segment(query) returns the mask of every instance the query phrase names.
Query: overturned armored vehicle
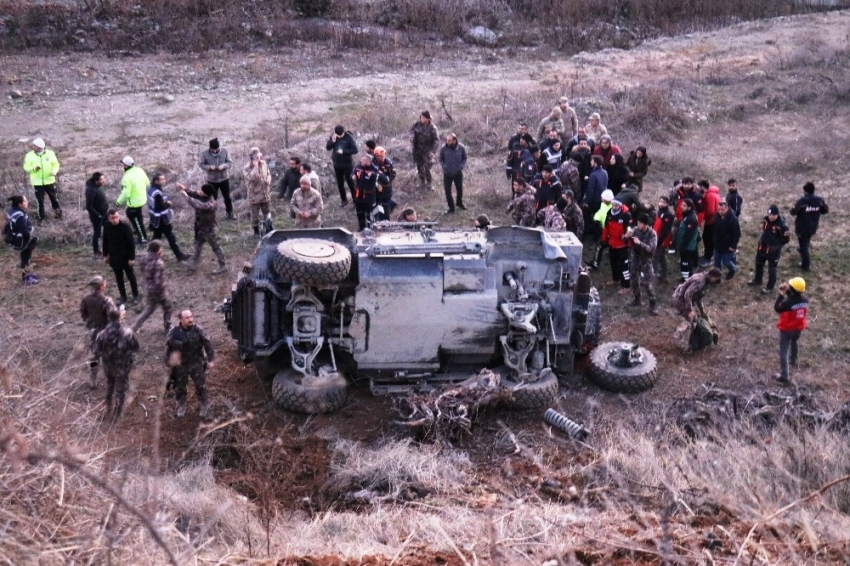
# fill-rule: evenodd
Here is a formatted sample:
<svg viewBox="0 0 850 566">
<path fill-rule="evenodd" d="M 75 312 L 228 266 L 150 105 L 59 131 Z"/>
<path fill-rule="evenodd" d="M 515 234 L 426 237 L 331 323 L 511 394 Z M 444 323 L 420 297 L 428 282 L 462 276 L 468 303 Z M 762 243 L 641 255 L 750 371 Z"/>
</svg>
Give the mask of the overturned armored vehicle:
<svg viewBox="0 0 850 566">
<path fill-rule="evenodd" d="M 601 333 L 599 295 L 581 266 L 582 244 L 570 233 L 548 233 L 520 227 L 499 227 L 486 232 L 465 229 L 437 230 L 425 223 L 416 225 L 386 225 L 354 235 L 345 229 L 277 230 L 265 236 L 233 288 L 224 314 L 244 362 L 252 362 L 263 376 L 273 378 L 272 395 L 286 409 L 310 413 L 327 412 L 343 405 L 349 379 L 367 379 L 374 394 L 399 392 L 464 379 L 483 367 L 496 368 L 505 387 L 513 388 L 514 405 L 527 408 L 547 406 L 558 393 L 558 375 L 572 373 L 575 355 L 594 349 Z"/>
</svg>

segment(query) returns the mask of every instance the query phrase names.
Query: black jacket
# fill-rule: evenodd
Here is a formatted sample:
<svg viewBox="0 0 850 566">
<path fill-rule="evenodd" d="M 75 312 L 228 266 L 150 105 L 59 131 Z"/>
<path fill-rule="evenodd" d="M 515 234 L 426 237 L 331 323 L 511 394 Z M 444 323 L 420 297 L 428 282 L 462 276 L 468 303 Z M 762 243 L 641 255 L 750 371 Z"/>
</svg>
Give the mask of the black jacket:
<svg viewBox="0 0 850 566">
<path fill-rule="evenodd" d="M 294 194 L 294 192 L 300 188 L 300 182 L 301 174 L 298 168 L 294 169 L 288 166 L 282 177 L 278 189 L 279 195 L 281 198 L 290 197 Z"/>
<path fill-rule="evenodd" d="M 714 224 L 714 239 L 715 249 L 723 253 L 737 249 L 740 238 L 740 226 L 738 218 L 733 212 L 729 211 L 725 216 L 716 213 Z"/>
<path fill-rule="evenodd" d="M 783 218 L 780 215 L 775 222 L 770 222 L 767 216 L 763 217 L 762 233 L 758 242 L 758 251 L 765 254 L 777 254 L 781 252 L 781 247 L 790 241 L 790 231 Z"/>
<path fill-rule="evenodd" d="M 738 191 L 728 191 L 725 197 L 725 201 L 732 212 L 734 212 L 737 217 L 740 217 L 741 212 L 742 208 L 743 198 L 739 195 Z"/>
<path fill-rule="evenodd" d="M 103 236 L 102 253 L 104 257 L 108 257 L 110 265 L 119 266 L 125 266 L 128 261 L 135 260 L 135 240 L 132 229 L 128 223 L 124 221 L 120 221 L 116 226 L 107 221 L 104 225 L 103 232 Z"/>
<path fill-rule="evenodd" d="M 93 182 L 90 179 L 86 181 L 85 195 L 86 209 L 92 221 L 105 221 L 108 210 L 108 204 L 105 192 L 102 187 Z"/>
<path fill-rule="evenodd" d="M 343 135 L 334 141 L 333 135 L 329 137 L 326 145 L 326 149 L 332 152 L 332 162 L 335 167 L 351 169 L 353 165 L 352 156 L 358 153 L 357 145 L 351 132 L 346 131 Z"/>
<path fill-rule="evenodd" d="M 820 215 L 828 213 L 829 209 L 827 204 L 821 197 L 814 194 L 806 194 L 800 198 L 791 210 L 791 215 L 795 217 L 795 233 L 799 235 L 810 236 L 814 235 L 818 228 Z"/>
</svg>

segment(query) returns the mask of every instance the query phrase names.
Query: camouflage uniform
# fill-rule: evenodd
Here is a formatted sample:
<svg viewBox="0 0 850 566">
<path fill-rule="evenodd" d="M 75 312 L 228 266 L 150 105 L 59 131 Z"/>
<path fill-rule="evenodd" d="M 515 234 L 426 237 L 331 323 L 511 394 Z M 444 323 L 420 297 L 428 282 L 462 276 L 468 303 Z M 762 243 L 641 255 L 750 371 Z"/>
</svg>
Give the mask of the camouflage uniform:
<svg viewBox="0 0 850 566">
<path fill-rule="evenodd" d="M 519 226 L 534 227 L 536 220 L 536 209 L 535 192 L 533 188 L 528 187 L 522 194 L 515 194 L 507 209 L 508 212 L 512 212 L 512 217 L 514 224 Z"/>
<path fill-rule="evenodd" d="M 216 200 L 201 193 L 189 193 L 188 204 L 195 209 L 195 230 L 194 255 L 191 266 L 196 268 L 200 259 L 202 247 L 205 242 L 209 243 L 222 269 L 225 265 L 225 257 L 218 241 L 216 213 L 217 205 Z"/>
<path fill-rule="evenodd" d="M 550 205 L 537 212 L 537 221 L 542 224 L 545 231 L 550 232 L 564 232 L 566 229 L 566 224 L 563 216 L 555 205 Z"/>
<path fill-rule="evenodd" d="M 133 365 L 133 353 L 139 349 L 139 345 L 132 330 L 123 326 L 119 319 L 111 322 L 97 335 L 94 345 L 94 353 L 103 360 L 104 370 L 107 380 L 106 403 L 108 411 L 112 409 L 113 392 L 117 395 L 115 410 L 116 415 L 120 414 L 122 410 L 126 391 L 129 383 L 129 375 Z"/>
<path fill-rule="evenodd" d="M 146 305 L 132 326 L 132 331 L 137 332 L 145 321 L 150 317 L 158 306 L 162 306 L 163 314 L 163 324 L 166 331 L 170 329 L 170 322 L 172 310 L 172 305 L 165 286 L 165 267 L 159 253 L 148 251 L 140 262 L 140 266 L 145 294 Z"/>
<path fill-rule="evenodd" d="M 323 200 L 320 192 L 313 188 L 306 193 L 300 188 L 294 191 L 290 204 L 290 211 L 295 214 L 295 228 L 320 228 L 322 225 Z M 308 218 L 303 218 L 298 214 L 301 212 L 307 212 L 311 216 Z"/>
<path fill-rule="evenodd" d="M 568 159 L 559 167 L 557 174 L 562 185 L 563 191 L 569 190 L 573 191 L 576 202 L 581 202 L 582 198 L 582 193 L 580 173 L 575 163 L 572 159 Z"/>
<path fill-rule="evenodd" d="M 691 312 L 695 312 L 695 314 L 700 314 L 704 312 L 704 307 L 702 300 L 709 283 L 708 276 L 708 272 L 702 272 L 691 276 L 683 283 L 677 286 L 671 298 L 672 305 L 676 308 L 680 315 L 687 320 Z"/>
<path fill-rule="evenodd" d="M 166 361 L 172 368 L 171 379 L 175 389 L 179 416 L 181 406 L 184 412 L 187 395 L 187 384 L 190 377 L 193 381 L 197 398 L 201 404 L 203 413 L 207 404 L 207 393 L 205 385 L 207 364 L 214 361 L 214 351 L 210 341 L 202 328 L 196 325 L 192 325 L 188 328 L 178 325 L 171 329 L 167 337 L 166 352 Z"/>
<path fill-rule="evenodd" d="M 411 128 L 410 131 L 413 135 L 413 142 L 412 153 L 413 159 L 416 165 L 418 180 L 428 186 L 432 184 L 431 168 L 433 161 L 433 155 L 437 148 L 439 140 L 439 134 L 437 129 L 431 121 L 424 125 L 421 121 L 417 121 Z"/>
<path fill-rule="evenodd" d="M 89 330 L 90 337 L 88 349 L 91 355 L 89 362 L 91 384 L 93 388 L 96 384 L 96 380 L 98 364 L 98 357 L 94 354 L 95 350 L 95 340 L 99 332 L 105 328 L 109 322 L 109 313 L 116 310 L 116 306 L 113 300 L 109 297 L 105 295 L 99 290 L 94 290 L 84 297 L 81 302 L 80 309 L 81 316 L 86 325 Z"/>
<path fill-rule="evenodd" d="M 653 266 L 653 259 L 657 243 L 657 236 L 653 228 L 649 225 L 643 230 L 637 227 L 633 229 L 632 234 L 633 238 L 630 253 L 631 280 L 635 306 L 641 303 L 641 288 L 645 288 L 650 302 L 650 309 L 653 314 L 657 314 L 656 297 L 654 286 L 655 276 Z"/>
<path fill-rule="evenodd" d="M 584 232 L 584 216 L 580 207 L 573 201 L 562 213 L 565 223 L 566 230 L 574 233 L 579 240 L 582 240 Z"/>
</svg>

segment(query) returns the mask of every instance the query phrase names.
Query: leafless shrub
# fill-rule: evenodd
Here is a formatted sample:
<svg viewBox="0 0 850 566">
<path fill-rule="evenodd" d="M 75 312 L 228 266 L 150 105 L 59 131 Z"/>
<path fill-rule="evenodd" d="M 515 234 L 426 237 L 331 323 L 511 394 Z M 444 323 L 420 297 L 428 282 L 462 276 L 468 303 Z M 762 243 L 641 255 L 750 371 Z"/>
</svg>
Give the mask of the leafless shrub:
<svg viewBox="0 0 850 566">
<path fill-rule="evenodd" d="M 686 113 L 675 106 L 668 91 L 657 87 L 631 89 L 617 93 L 612 97 L 617 108 L 615 121 L 618 137 L 633 138 L 639 134 L 645 138 L 664 143 L 671 141 L 681 135 L 689 123 Z"/>
</svg>

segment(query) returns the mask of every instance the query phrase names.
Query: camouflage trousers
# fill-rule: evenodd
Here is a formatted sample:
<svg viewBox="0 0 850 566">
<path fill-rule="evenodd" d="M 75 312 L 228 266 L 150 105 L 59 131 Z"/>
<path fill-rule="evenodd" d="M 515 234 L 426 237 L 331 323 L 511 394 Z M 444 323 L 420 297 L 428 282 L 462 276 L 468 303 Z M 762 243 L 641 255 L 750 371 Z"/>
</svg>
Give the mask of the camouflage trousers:
<svg viewBox="0 0 850 566">
<path fill-rule="evenodd" d="M 196 395 L 200 403 L 205 403 L 207 399 L 206 382 L 206 365 L 194 366 L 187 367 L 176 367 L 173 371 L 173 385 L 175 389 L 176 398 L 178 402 L 185 402 L 187 395 L 187 387 L 189 379 L 193 381 L 195 389 Z"/>
<path fill-rule="evenodd" d="M 126 392 L 129 386 L 129 380 L 130 368 L 123 367 L 119 368 L 115 368 L 105 365 L 104 369 L 107 381 L 106 398 L 105 398 L 108 409 L 112 407 L 114 396 L 116 402 L 115 406 L 118 411 L 123 407 Z"/>
<path fill-rule="evenodd" d="M 418 180 L 426 185 L 430 186 L 432 183 L 432 178 L 431 169 L 433 162 L 433 153 L 429 152 L 417 152 L 419 151 L 413 153 L 413 157 L 416 167 Z"/>
<path fill-rule="evenodd" d="M 225 257 L 220 245 L 218 237 L 214 230 L 199 229 L 197 232 L 194 244 L 194 251 L 193 264 L 198 265 L 201 256 L 202 248 L 204 243 L 209 243 L 209 244 L 218 260 L 219 265 L 225 265 Z"/>
<path fill-rule="evenodd" d="M 146 303 L 145 307 L 134 322 L 132 326 L 133 333 L 137 332 L 143 324 L 153 313 L 157 307 L 161 307 L 163 312 L 163 323 L 166 330 L 170 329 L 170 323 L 172 311 L 172 304 L 167 294 L 159 295 L 151 294 L 147 294 L 145 298 Z"/>
<path fill-rule="evenodd" d="M 646 294 L 652 304 L 656 302 L 656 296 L 654 287 L 655 279 L 655 275 L 652 258 L 642 258 L 637 256 L 632 249 L 630 251 L 631 286 L 636 300 L 641 300 L 642 293 L 642 289 L 646 289 Z"/>
<path fill-rule="evenodd" d="M 96 338 L 98 334 L 104 328 L 89 328 L 89 343 L 87 349 L 89 356 L 89 367 L 95 371 L 99 364 L 98 357 L 94 353 L 94 347 Z"/>
</svg>

